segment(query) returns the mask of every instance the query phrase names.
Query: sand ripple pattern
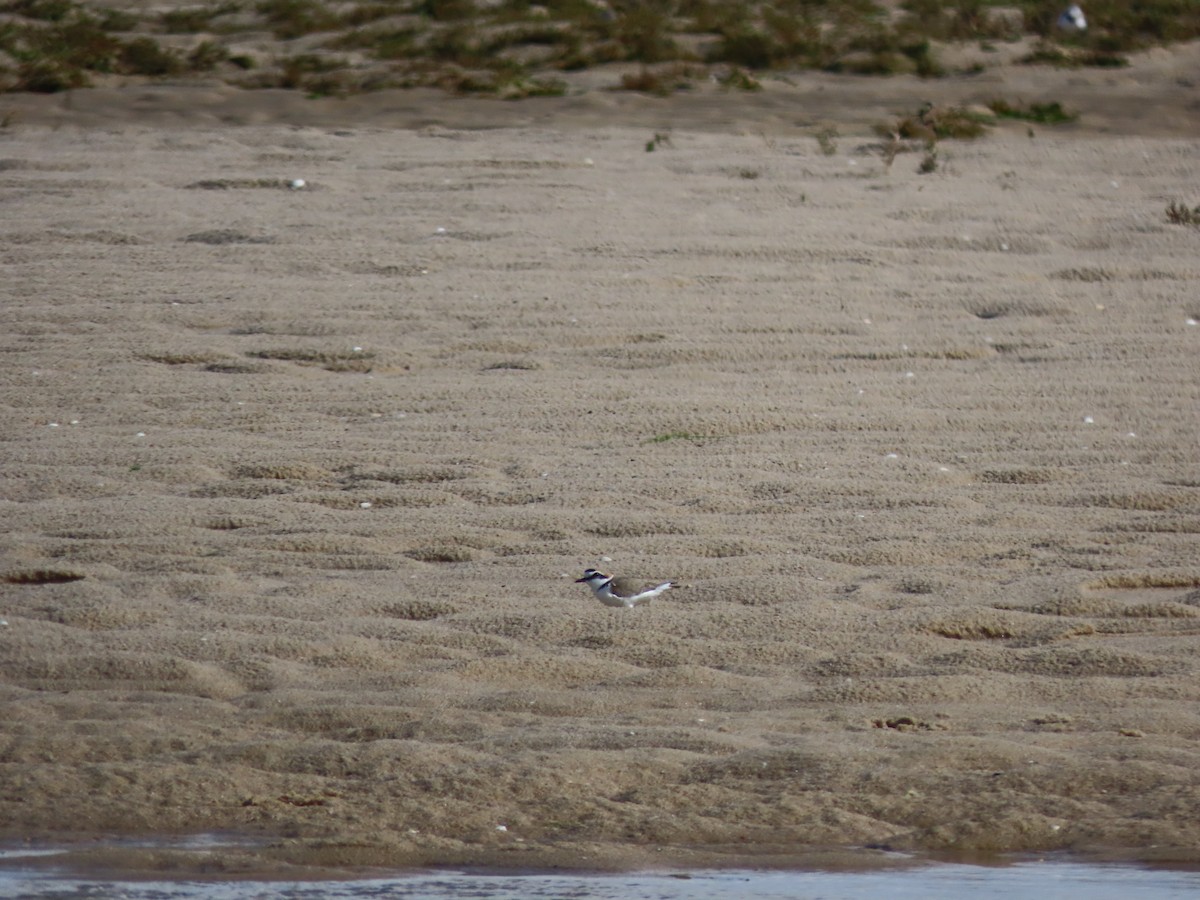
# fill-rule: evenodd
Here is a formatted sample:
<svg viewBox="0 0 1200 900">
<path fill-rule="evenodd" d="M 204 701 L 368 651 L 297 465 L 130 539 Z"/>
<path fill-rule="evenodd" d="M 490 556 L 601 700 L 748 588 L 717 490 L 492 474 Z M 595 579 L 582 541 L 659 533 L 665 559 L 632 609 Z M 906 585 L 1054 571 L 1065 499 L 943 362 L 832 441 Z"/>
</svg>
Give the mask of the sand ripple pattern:
<svg viewBox="0 0 1200 900">
<path fill-rule="evenodd" d="M 466 863 L 603 865 L 775 855 L 826 845 L 990 851 L 1130 846 L 1183 856 L 1200 846 L 1199 562 L 1197 232 L 1164 221 L 1164 198 L 1198 183 L 1194 141 L 995 136 L 966 150 L 939 176 L 820 152 L 815 140 L 680 132 L 654 154 L 638 129 L 443 131 L 253 128 L 174 133 L 129 127 L 99 132 L 6 130 L 6 207 L 0 288 L 0 511 L 0 835 L 232 831 L 267 839 L 209 865 Z M 681 588 L 636 611 L 602 608 L 571 580 L 606 556 L 619 572 L 677 579 Z M 185 865 L 165 850 L 128 852 L 149 866 Z"/>
</svg>

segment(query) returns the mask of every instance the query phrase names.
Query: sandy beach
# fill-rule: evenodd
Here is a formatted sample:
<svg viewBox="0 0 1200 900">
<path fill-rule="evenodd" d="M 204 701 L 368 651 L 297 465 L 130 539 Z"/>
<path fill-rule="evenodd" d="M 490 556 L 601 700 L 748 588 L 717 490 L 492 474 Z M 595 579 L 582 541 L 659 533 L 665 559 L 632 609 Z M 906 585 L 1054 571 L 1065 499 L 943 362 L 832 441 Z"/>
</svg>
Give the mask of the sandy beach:
<svg viewBox="0 0 1200 900">
<path fill-rule="evenodd" d="M 978 79 L 860 79 L 804 74 L 746 97 L 710 88 L 663 100 L 603 91 L 510 103 L 417 90 L 336 100 L 191 82 L 0 98 L 0 438 L 0 840 L 75 844 L 80 865 L 209 875 L 452 864 L 589 869 L 853 862 L 887 849 L 963 855 L 1061 850 L 1127 860 L 1200 861 L 1200 465 L 1200 229 L 1167 221 L 1168 203 L 1200 204 L 1200 123 L 1195 45 L 1145 53 L 1123 72 L 1001 68 Z M 1071 126 L 999 125 L 977 141 L 941 141 L 936 172 L 921 175 L 922 148 L 903 146 L 890 165 L 869 125 L 932 102 L 973 104 L 995 97 L 1060 100 L 1082 114 Z M 644 608 L 607 609 L 574 581 L 586 567 L 680 583 Z M 228 834 L 243 843 L 220 852 L 90 844 L 94 838 Z M 832 153 L 813 136 L 833 124 Z"/>
</svg>

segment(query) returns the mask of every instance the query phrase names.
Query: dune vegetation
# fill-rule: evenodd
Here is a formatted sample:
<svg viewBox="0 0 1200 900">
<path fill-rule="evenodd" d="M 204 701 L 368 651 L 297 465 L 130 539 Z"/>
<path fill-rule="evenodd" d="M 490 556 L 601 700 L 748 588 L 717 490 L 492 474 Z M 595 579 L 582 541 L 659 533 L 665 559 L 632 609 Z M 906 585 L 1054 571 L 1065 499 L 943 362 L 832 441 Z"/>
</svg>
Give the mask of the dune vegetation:
<svg viewBox="0 0 1200 900">
<path fill-rule="evenodd" d="M 1021 61 L 1059 66 L 1123 66 L 1130 51 L 1200 37 L 1200 8 L 1174 0 L 1104 0 L 1088 4 L 1086 31 L 1064 34 L 1054 25 L 1063 5 L 1055 0 L 1025 0 L 1002 6 L 978 0 L 904 0 L 898 4 L 861 0 L 778 0 L 772 3 L 713 0 L 549 0 L 540 4 L 522 0 L 226 0 L 147 7 L 121 1 L 103 5 L 72 0 L 10 0 L 0 5 L 0 90 L 49 93 L 130 79 L 215 78 L 246 88 L 294 88 L 316 96 L 345 95 L 386 88 L 432 86 L 511 99 L 567 92 L 566 73 L 624 62 L 636 68 L 614 77 L 613 88 L 665 93 L 688 89 L 703 79 L 714 79 L 733 89 L 756 90 L 764 73 L 810 69 L 865 75 L 913 74 L 930 79 L 955 73 L 942 59 L 945 46 L 969 44 L 980 50 L 970 67 L 986 67 L 987 54 L 1002 45 L 1022 45 Z"/>
</svg>

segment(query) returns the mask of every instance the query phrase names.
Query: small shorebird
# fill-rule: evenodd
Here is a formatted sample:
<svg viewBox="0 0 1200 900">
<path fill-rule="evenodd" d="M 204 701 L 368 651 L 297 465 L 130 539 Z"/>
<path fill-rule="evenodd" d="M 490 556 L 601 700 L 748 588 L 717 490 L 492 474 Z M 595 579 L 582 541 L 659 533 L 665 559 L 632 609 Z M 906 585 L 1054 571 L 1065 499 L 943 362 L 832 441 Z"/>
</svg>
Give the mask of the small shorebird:
<svg viewBox="0 0 1200 900">
<path fill-rule="evenodd" d="M 641 581 L 627 578 L 614 578 L 589 567 L 575 583 L 585 583 L 590 587 L 597 599 L 607 606 L 632 608 L 653 598 L 676 585 L 670 581 L 659 583 Z"/>
</svg>

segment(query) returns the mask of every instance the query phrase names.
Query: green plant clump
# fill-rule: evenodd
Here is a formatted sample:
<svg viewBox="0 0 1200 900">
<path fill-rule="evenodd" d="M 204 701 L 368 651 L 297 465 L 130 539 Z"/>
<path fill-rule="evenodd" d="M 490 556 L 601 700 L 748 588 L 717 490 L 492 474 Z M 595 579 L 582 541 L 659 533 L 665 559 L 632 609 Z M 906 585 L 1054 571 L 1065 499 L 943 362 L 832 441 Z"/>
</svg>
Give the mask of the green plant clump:
<svg viewBox="0 0 1200 900">
<path fill-rule="evenodd" d="M 903 117 L 892 126 L 878 129 L 884 135 L 895 134 L 902 138 L 923 140 L 928 144 L 940 139 L 972 139 L 981 136 L 991 121 L 989 117 L 960 107 L 935 107 L 931 104 L 927 104 L 914 115 Z"/>
<path fill-rule="evenodd" d="M 1172 200 L 1167 207 L 1166 212 L 1167 219 L 1170 223 L 1200 227 L 1200 205 L 1190 208 L 1185 205 Z"/>
<path fill-rule="evenodd" d="M 660 147 L 672 147 L 671 140 L 669 133 L 655 133 L 651 140 L 646 143 L 645 148 L 645 152 L 654 152 Z"/>
<path fill-rule="evenodd" d="M 994 100 L 988 106 L 998 118 L 1019 120 L 1048 125 L 1069 123 L 1078 120 L 1078 114 L 1066 111 L 1059 102 L 1033 103 L 1024 108 L 1011 104 L 1004 100 Z"/>
</svg>

